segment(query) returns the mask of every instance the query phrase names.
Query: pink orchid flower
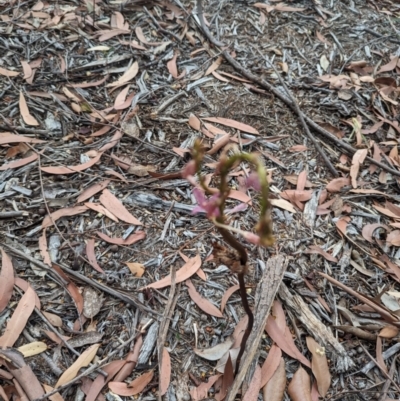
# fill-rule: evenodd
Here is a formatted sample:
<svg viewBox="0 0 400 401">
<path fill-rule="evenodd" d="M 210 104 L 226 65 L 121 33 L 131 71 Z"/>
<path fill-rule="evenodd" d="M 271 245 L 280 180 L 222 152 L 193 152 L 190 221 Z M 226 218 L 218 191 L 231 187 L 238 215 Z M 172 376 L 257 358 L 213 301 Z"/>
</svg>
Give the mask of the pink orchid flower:
<svg viewBox="0 0 400 401">
<path fill-rule="evenodd" d="M 196 200 L 198 205 L 193 208 L 192 213 L 193 214 L 202 212 L 206 213 L 208 218 L 217 218 L 220 214 L 219 205 L 220 197 L 219 193 L 213 195 L 209 198 L 206 197 L 204 191 L 198 188 L 193 188 L 193 194 Z"/>
</svg>

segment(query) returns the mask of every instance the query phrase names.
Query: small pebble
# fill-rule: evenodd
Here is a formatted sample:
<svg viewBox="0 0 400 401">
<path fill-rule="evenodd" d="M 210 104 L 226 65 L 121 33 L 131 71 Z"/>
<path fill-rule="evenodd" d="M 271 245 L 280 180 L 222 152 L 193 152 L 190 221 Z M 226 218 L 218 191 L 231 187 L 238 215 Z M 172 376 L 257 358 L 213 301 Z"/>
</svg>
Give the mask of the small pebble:
<svg viewBox="0 0 400 401">
<path fill-rule="evenodd" d="M 38 214 L 42 216 L 46 214 L 46 209 L 42 208 L 41 207 L 38 211 Z"/>
<path fill-rule="evenodd" d="M 110 247 L 110 251 L 114 252 L 114 253 L 118 251 L 118 245 L 113 245 Z"/>
<path fill-rule="evenodd" d="M 202 322 L 203 321 L 207 321 L 208 320 L 208 316 L 204 314 L 202 314 L 200 318 Z"/>
<path fill-rule="evenodd" d="M 364 352 L 363 348 L 360 346 L 357 347 L 357 352 L 360 354 Z"/>
<path fill-rule="evenodd" d="M 357 387 L 360 389 L 364 389 L 366 387 L 366 383 L 365 381 L 361 381 L 357 383 Z"/>
</svg>

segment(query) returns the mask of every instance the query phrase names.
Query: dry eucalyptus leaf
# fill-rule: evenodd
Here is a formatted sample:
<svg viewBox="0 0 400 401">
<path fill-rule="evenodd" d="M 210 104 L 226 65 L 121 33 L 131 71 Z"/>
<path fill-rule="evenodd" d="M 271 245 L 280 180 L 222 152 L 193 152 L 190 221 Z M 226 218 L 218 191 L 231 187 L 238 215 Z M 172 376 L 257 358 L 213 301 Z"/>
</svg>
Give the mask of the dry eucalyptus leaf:
<svg viewBox="0 0 400 401">
<path fill-rule="evenodd" d="M 155 172 L 156 171 L 156 167 L 152 165 L 146 165 L 134 164 L 136 165 L 131 165 L 128 170 L 128 173 L 141 177 L 143 177 L 149 175 L 149 171 Z"/>
<path fill-rule="evenodd" d="M 25 358 L 28 357 L 36 355 L 47 350 L 47 346 L 46 343 L 40 341 L 36 341 L 24 345 L 16 349 L 22 353 Z"/>
<path fill-rule="evenodd" d="M 131 272 L 135 277 L 142 277 L 145 271 L 145 269 L 144 265 L 140 263 L 130 262 L 126 262 L 126 264 Z"/>
<path fill-rule="evenodd" d="M 225 341 L 225 342 L 218 344 L 213 347 L 205 349 L 202 349 L 194 348 L 194 352 L 199 356 L 203 358 L 208 360 L 213 361 L 220 359 L 232 346 L 234 342 L 234 341 L 233 337 L 228 337 Z"/>
<path fill-rule="evenodd" d="M 98 314 L 103 304 L 103 297 L 97 293 L 98 292 L 91 287 L 85 287 L 83 294 L 84 305 L 83 306 L 83 315 L 87 318 L 91 319 Z"/>
</svg>

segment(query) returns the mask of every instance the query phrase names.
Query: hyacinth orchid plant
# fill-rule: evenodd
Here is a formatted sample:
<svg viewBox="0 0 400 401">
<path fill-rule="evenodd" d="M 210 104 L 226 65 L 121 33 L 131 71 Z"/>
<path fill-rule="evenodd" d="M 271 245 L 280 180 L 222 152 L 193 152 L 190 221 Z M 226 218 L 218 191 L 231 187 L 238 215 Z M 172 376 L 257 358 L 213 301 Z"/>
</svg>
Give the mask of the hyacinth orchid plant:
<svg viewBox="0 0 400 401">
<path fill-rule="evenodd" d="M 248 256 L 245 246 L 233 236 L 232 232 L 238 233 L 248 242 L 262 246 L 271 246 L 274 241 L 272 233 L 271 204 L 269 200 L 269 188 L 266 171 L 258 155 L 252 153 L 234 152 L 230 155 L 228 154 L 232 147 L 226 147 L 222 152 L 216 170 L 219 180 L 218 188 L 212 188 L 207 185 L 205 179 L 201 174 L 205 151 L 198 139 L 194 145 L 192 152 L 192 160 L 182 169 L 182 175 L 194 186 L 193 193 L 197 203 L 191 213 L 205 213 L 207 217 L 216 227 L 224 239 L 238 254 L 233 254 L 218 246 L 214 246 L 214 259 L 222 262 L 238 275 L 240 290 L 243 306 L 249 318 L 248 326 L 244 335 L 236 364 L 237 372 L 247 339 L 252 329 L 254 318 L 248 303 L 244 278 L 247 271 Z M 230 193 L 230 188 L 228 184 L 229 174 L 232 169 L 238 166 L 242 161 L 251 165 L 253 169 L 246 179 L 246 186 L 260 193 L 260 215 L 259 220 L 255 227 L 255 233 L 238 229 L 227 224 L 227 215 L 246 209 L 248 204 L 242 203 L 232 209 L 226 209 L 226 201 Z"/>
</svg>

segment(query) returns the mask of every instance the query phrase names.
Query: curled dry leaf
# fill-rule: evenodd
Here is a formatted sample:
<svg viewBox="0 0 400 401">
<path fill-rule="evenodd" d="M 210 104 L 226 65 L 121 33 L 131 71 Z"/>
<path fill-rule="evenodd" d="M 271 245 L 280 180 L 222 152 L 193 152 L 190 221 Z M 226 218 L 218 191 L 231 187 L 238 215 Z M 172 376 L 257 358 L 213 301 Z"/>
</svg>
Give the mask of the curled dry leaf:
<svg viewBox="0 0 400 401">
<path fill-rule="evenodd" d="M 227 289 L 223 296 L 221 302 L 221 307 L 220 309 L 223 314 L 223 312 L 227 302 L 232 294 L 240 288 L 240 286 L 239 285 L 235 285 Z"/>
<path fill-rule="evenodd" d="M 97 163 L 100 159 L 103 153 L 99 153 L 98 155 L 94 157 L 89 161 L 80 165 L 74 166 L 67 166 L 45 167 L 41 167 L 41 170 L 49 174 L 60 174 L 64 175 L 71 174 L 85 170 L 91 167 Z"/>
<path fill-rule="evenodd" d="M 368 224 L 363 227 L 362 231 L 362 235 L 368 242 L 373 243 L 375 242 L 373 238 L 373 235 L 376 229 L 381 228 L 386 229 L 384 230 L 389 230 L 389 228 L 388 226 L 384 224 L 375 223 L 373 224 Z"/>
<path fill-rule="evenodd" d="M 263 365 L 261 369 L 261 377 L 260 388 L 265 386 L 270 380 L 273 376 L 276 370 L 277 370 L 282 359 L 282 352 L 280 348 L 274 344 L 273 344 Z"/>
<path fill-rule="evenodd" d="M 202 297 L 201 296 L 196 290 L 193 284 L 189 278 L 187 281 L 186 279 L 186 285 L 187 285 L 190 298 L 195 302 L 198 307 L 208 314 L 209 314 L 216 317 L 222 318 L 223 316 L 220 310 L 214 305 L 209 301 Z"/>
<path fill-rule="evenodd" d="M 293 376 L 292 380 L 288 387 L 288 393 L 292 401 L 312 401 L 311 394 L 311 389 L 310 378 L 306 371 L 300 366 L 299 368 Z"/>
<path fill-rule="evenodd" d="M 11 298 L 13 290 L 14 282 L 15 283 L 13 266 L 11 260 L 7 254 L 1 248 L 2 262 L 2 266 L 0 274 L 0 312 L 2 312 L 7 306 Z"/>
<path fill-rule="evenodd" d="M 321 346 L 311 337 L 307 337 L 306 340 L 308 348 L 312 355 L 312 371 L 316 379 L 317 383 L 318 391 L 321 397 L 325 397 L 327 393 L 331 383 L 331 377 L 326 356 L 325 348 Z"/>
<path fill-rule="evenodd" d="M 357 152 L 353 155 L 352 162 L 350 173 L 351 181 L 353 188 L 357 188 L 357 178 L 360 167 L 364 161 L 368 153 L 368 149 L 360 149 L 356 151 Z"/>
<path fill-rule="evenodd" d="M 379 332 L 379 336 L 383 338 L 387 338 L 390 339 L 396 337 L 399 333 L 399 328 L 396 327 L 391 325 L 389 325 L 385 327 Z"/>
<path fill-rule="evenodd" d="M 145 268 L 143 264 L 134 262 L 126 262 L 126 264 L 131 272 L 135 277 L 142 277 L 145 271 Z"/>
<path fill-rule="evenodd" d="M 114 393 L 121 396 L 132 396 L 141 393 L 145 388 L 151 381 L 155 372 L 152 370 L 145 373 L 138 377 L 128 384 L 120 382 L 110 382 L 108 385 L 109 389 Z"/>
<path fill-rule="evenodd" d="M 263 394 L 264 400 L 273 401 L 279 401 L 283 400 L 286 386 L 286 379 L 285 364 L 284 360 L 281 356 L 278 360 L 278 366 L 274 373 L 270 379 L 263 388 Z"/>
<path fill-rule="evenodd" d="M 229 336 L 223 343 L 220 343 L 211 348 L 203 349 L 194 348 L 194 352 L 199 356 L 207 360 L 214 361 L 219 360 L 223 355 L 227 353 L 232 346 L 234 342 L 234 340 L 233 336 Z"/>
<path fill-rule="evenodd" d="M 200 255 L 196 255 L 196 257 L 190 259 L 176 272 L 175 279 L 175 283 L 179 283 L 184 281 L 191 277 L 201 266 L 201 260 Z M 170 275 L 160 280 L 140 289 L 149 288 L 153 288 L 157 289 L 165 287 L 171 285 L 171 277 Z"/>
<path fill-rule="evenodd" d="M 11 318 L 8 322 L 5 330 L 3 336 L 0 337 L 0 347 L 12 347 L 17 340 L 19 336 L 24 329 L 27 322 L 35 307 L 35 292 L 30 286 L 20 300 Z"/>
<path fill-rule="evenodd" d="M 120 200 L 113 195 L 108 189 L 104 189 L 102 194 L 100 197 L 100 202 L 112 213 L 121 220 L 134 225 L 142 225 L 142 223 L 131 214 L 125 207 Z"/>
<path fill-rule="evenodd" d="M 59 219 L 63 217 L 72 216 L 83 213 L 89 209 L 85 206 L 74 206 L 76 207 L 68 208 L 64 208 L 56 211 L 45 217 L 42 223 L 42 228 L 46 228 L 51 226 Z"/>
<path fill-rule="evenodd" d="M 163 396 L 167 391 L 170 384 L 171 374 L 171 361 L 170 356 L 168 351 L 164 346 L 163 351 L 162 360 L 159 379 L 160 381 L 160 395 Z"/>
<path fill-rule="evenodd" d="M 25 98 L 22 92 L 20 92 L 20 94 L 19 105 L 21 114 L 24 121 L 27 125 L 38 126 L 39 124 L 37 120 L 30 114 Z"/>
<path fill-rule="evenodd" d="M 96 355 L 97 351 L 101 344 L 93 344 L 81 354 L 78 358 L 61 376 L 57 382 L 55 387 L 61 386 L 66 383 L 75 378 L 79 371 L 82 367 L 86 367 L 93 359 Z"/>
<path fill-rule="evenodd" d="M 86 254 L 89 262 L 92 267 L 99 272 L 103 274 L 105 274 L 104 270 L 99 266 L 96 258 L 95 251 L 95 240 L 90 238 L 87 242 L 86 247 Z"/>
<path fill-rule="evenodd" d="M 36 341 L 24 345 L 18 348 L 17 348 L 19 352 L 21 352 L 25 358 L 40 354 L 41 353 L 47 350 L 47 347 L 46 343 L 40 341 Z"/>
</svg>

